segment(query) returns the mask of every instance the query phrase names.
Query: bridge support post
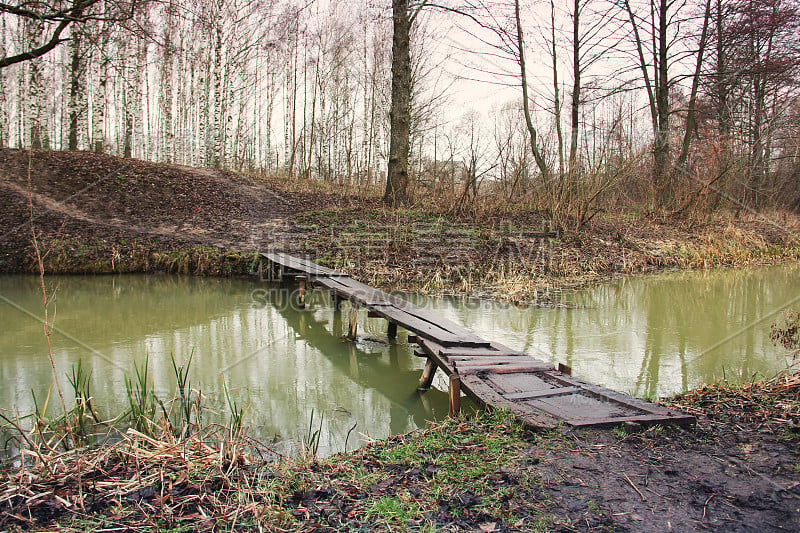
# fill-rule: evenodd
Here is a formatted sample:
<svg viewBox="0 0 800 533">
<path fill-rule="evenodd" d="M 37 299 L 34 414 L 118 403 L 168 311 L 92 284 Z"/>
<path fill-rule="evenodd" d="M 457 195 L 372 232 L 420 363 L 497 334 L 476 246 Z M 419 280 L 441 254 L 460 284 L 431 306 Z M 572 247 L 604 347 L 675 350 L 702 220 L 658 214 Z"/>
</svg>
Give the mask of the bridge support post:
<svg viewBox="0 0 800 533">
<path fill-rule="evenodd" d="M 295 279 L 298 283 L 298 309 L 305 309 L 306 295 L 306 284 L 307 278 L 304 276 L 296 276 Z"/>
<path fill-rule="evenodd" d="M 357 333 L 358 315 L 359 309 L 357 304 L 352 301 L 351 302 L 350 318 L 349 322 L 348 337 L 352 340 L 356 339 Z"/>
<path fill-rule="evenodd" d="M 429 357 L 426 362 L 425 368 L 424 369 L 418 386 L 418 390 L 430 390 L 434 376 L 437 369 L 437 364 Z"/>
<path fill-rule="evenodd" d="M 340 311 L 341 309 L 342 297 L 335 293 L 333 293 L 333 302 L 334 310 L 336 311 Z"/>
<path fill-rule="evenodd" d="M 389 339 L 395 339 L 397 336 L 397 327 L 398 329 L 397 323 L 389 321 L 388 326 L 387 335 Z"/>
<path fill-rule="evenodd" d="M 460 377 L 457 373 L 450 374 L 449 383 L 449 416 L 458 416 L 460 413 L 460 399 L 461 395 L 460 386 Z"/>
</svg>

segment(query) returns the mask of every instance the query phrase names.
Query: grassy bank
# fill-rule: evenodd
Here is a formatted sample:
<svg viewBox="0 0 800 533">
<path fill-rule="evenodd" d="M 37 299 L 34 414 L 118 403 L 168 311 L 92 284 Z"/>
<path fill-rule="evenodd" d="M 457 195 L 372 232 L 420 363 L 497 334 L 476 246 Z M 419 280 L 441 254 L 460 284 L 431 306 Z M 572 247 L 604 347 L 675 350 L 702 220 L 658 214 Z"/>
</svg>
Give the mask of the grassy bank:
<svg viewBox="0 0 800 533">
<path fill-rule="evenodd" d="M 776 263 L 800 259 L 800 218 L 784 214 L 770 218 L 759 215 L 735 217 L 731 214 L 719 214 L 702 223 L 648 218 L 634 212 L 600 215 L 580 231 L 556 232 L 544 217 L 534 212 L 499 213 L 476 220 L 450 217 L 416 210 L 394 211 L 358 208 L 304 212 L 295 217 L 299 228 L 305 232 L 299 250 L 327 266 L 342 270 L 374 286 L 433 294 L 464 294 L 529 303 L 550 289 L 585 285 L 619 275 L 682 269 L 738 267 Z"/>
<path fill-rule="evenodd" d="M 209 427 L 178 437 L 172 430 L 147 435 L 131 429 L 112 445 L 55 453 L 32 454 L 25 468 L 1 472 L 0 528 L 12 530 L 231 531 L 531 531 L 703 529 L 741 531 L 759 523 L 766 532 L 772 523 L 790 527 L 797 523 L 794 500 L 800 481 L 800 375 L 785 373 L 768 380 L 742 385 L 712 384 L 670 400 L 669 405 L 697 414 L 699 425 L 691 430 L 656 426 L 643 433 L 631 433 L 621 428 L 611 431 L 576 431 L 565 428 L 549 433 L 531 433 L 501 410 L 471 418 L 452 419 L 369 445 L 356 451 L 319 460 L 310 454 L 274 462 L 269 451 L 246 438 L 246 433 Z"/>
<path fill-rule="evenodd" d="M 45 235 L 40 245 L 44 251 L 43 258 L 44 271 L 50 274 L 89 274 L 169 273 L 199 276 L 230 277 L 251 275 L 257 266 L 255 254 L 202 245 L 183 245 L 169 242 L 136 238 L 111 241 L 99 238 L 91 240 Z M 35 253 L 32 246 L 6 255 L 0 261 L 4 273 L 15 273 L 38 274 L 39 268 L 36 262 Z"/>
</svg>

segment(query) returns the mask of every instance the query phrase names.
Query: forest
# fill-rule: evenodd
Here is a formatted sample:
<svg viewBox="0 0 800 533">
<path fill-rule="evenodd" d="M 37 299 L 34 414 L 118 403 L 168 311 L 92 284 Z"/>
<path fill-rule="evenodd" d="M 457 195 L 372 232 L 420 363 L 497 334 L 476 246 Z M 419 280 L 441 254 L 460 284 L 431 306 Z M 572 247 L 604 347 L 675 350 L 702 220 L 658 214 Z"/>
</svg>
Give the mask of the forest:
<svg viewBox="0 0 800 533">
<path fill-rule="evenodd" d="M 156 161 L 339 184 L 354 190 L 382 190 L 387 203 L 397 205 L 434 198 L 459 210 L 520 204 L 545 211 L 560 225 L 581 226 L 598 211 L 631 206 L 670 215 L 702 214 L 718 209 L 800 208 L 800 2 L 793 0 L 596 0 L 544 1 L 478 0 L 454 2 L 407 1 L 247 0 L 188 2 L 180 0 L 61 0 L 0 5 L 0 147 L 91 151 Z"/>
</svg>

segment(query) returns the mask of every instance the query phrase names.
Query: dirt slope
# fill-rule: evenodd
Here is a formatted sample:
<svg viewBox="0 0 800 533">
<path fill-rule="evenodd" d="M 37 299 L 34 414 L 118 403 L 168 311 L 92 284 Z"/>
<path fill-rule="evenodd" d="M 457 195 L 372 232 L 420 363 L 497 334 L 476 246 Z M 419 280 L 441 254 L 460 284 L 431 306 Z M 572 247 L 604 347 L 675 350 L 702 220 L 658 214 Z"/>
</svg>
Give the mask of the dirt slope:
<svg viewBox="0 0 800 533">
<path fill-rule="evenodd" d="M 34 269 L 31 241 L 29 200 L 33 203 L 34 226 L 38 234 L 49 272 L 133 271 L 145 266 L 151 254 L 200 246 L 245 252 L 263 250 L 274 246 L 289 249 L 296 240 L 290 217 L 299 211 L 340 202 L 342 198 L 331 195 L 302 195 L 272 190 L 243 175 L 229 172 L 159 164 L 86 152 L 53 152 L 0 149 L 0 272 L 30 271 Z"/>
</svg>

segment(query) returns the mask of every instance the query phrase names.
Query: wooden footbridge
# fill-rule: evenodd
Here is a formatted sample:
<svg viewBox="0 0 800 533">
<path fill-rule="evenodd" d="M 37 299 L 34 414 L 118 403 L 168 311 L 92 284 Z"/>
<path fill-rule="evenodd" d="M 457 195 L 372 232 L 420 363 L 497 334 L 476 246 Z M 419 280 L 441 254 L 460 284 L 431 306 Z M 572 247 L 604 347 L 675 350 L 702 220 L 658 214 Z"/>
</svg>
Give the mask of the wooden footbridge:
<svg viewBox="0 0 800 533">
<path fill-rule="evenodd" d="M 310 261 L 281 253 L 266 253 L 261 256 L 267 260 L 273 279 L 298 282 L 299 286 L 299 303 L 303 307 L 307 290 L 311 285 L 331 290 L 337 310 L 344 299 L 350 301 L 349 336 L 355 339 L 359 309 L 366 308 L 370 317 L 380 317 L 388 320 L 388 337 L 395 338 L 398 326 L 410 331 L 409 340 L 417 344 L 416 354 L 427 359 L 419 384 L 420 389 L 430 389 L 436 370 L 441 369 L 449 378 L 450 413 L 459 412 L 462 391 L 483 407 L 506 408 L 529 427 L 551 428 L 561 423 L 581 427 L 589 426 L 606 427 L 629 423 L 646 425 L 661 424 L 689 425 L 695 422 L 694 417 L 607 389 L 573 377 L 567 367 L 554 365 L 477 336 L 459 325 L 405 300 L 356 281 L 346 274 L 319 265 Z"/>
</svg>

